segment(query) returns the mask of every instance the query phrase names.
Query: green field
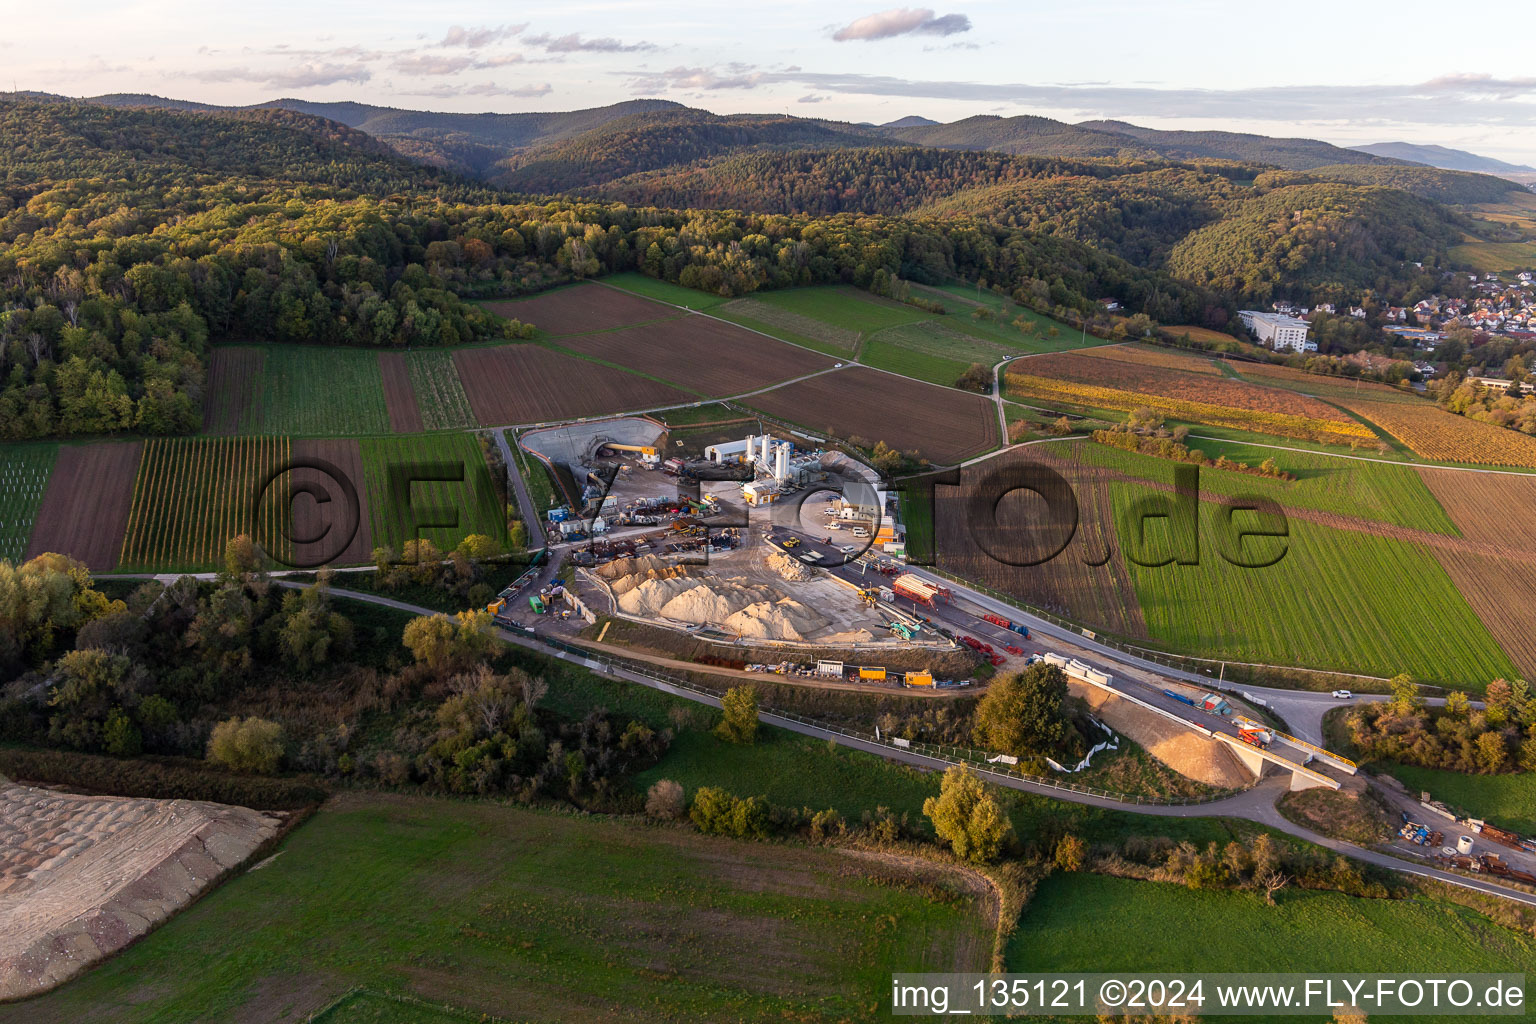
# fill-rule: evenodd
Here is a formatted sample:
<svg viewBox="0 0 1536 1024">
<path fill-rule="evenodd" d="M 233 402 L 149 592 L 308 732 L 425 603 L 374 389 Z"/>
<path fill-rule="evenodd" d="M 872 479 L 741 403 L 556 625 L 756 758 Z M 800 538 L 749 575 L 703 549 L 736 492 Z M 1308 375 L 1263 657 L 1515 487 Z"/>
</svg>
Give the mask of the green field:
<svg viewBox="0 0 1536 1024">
<path fill-rule="evenodd" d="M 1188 441 L 1212 459 L 1222 455 L 1255 468 L 1272 457 L 1280 469 L 1298 478 L 1291 482 L 1251 474 L 1200 466 L 1200 490 L 1227 496 L 1254 495 L 1271 498 L 1282 505 L 1380 521 L 1427 532 L 1456 536 L 1460 533 L 1416 471 L 1408 467 L 1304 453 L 1233 442 Z M 1054 453 L 1072 453 L 1081 461 L 1144 479 L 1171 482 L 1173 462 L 1085 440 L 1047 446 Z"/>
<path fill-rule="evenodd" d="M 1453 246 L 1449 251 L 1449 256 L 1454 263 L 1485 272 L 1509 272 L 1536 268 L 1536 243 L 1526 241 L 1522 242 L 1474 242 Z"/>
<path fill-rule="evenodd" d="M 884 329 L 931 319 L 935 315 L 921 309 L 874 296 L 848 286 L 825 285 L 754 293 L 751 297 L 733 300 L 715 310 L 715 315 L 788 341 L 835 355 L 851 356 L 867 336 Z"/>
<path fill-rule="evenodd" d="M 542 462 L 526 453 L 518 443 L 516 430 L 505 430 L 506 439 L 518 463 L 518 469 L 529 492 L 530 497 L 538 511 L 542 514 L 557 504 L 554 484 L 550 477 L 549 471 Z"/>
<path fill-rule="evenodd" d="M 861 349 L 859 361 L 867 365 L 943 386 L 953 386 L 971 364 L 967 360 L 947 358 L 943 356 L 910 348 L 890 341 L 883 334 L 865 341 Z"/>
<path fill-rule="evenodd" d="M 1383 900 L 1356 898 L 1330 892 L 1282 890 L 1274 907 L 1266 906 L 1261 895 L 1244 892 L 1191 890 L 1178 885 L 1082 874 L 1054 874 L 1040 885 L 1007 949 L 1007 970 L 1019 972 L 1207 971 L 1214 972 L 1528 972 L 1536 962 L 1536 938 L 1498 926 L 1467 908 L 1428 900 Z"/>
<path fill-rule="evenodd" d="M 424 426 L 430 430 L 461 428 L 474 426 L 476 421 L 465 393 L 451 352 L 441 349 L 431 350 L 413 350 L 405 354 L 409 376 Z"/>
<path fill-rule="evenodd" d="M 303 1019 L 355 987 L 381 994 L 344 1002 L 327 1021 L 454 1020 L 442 1010 L 419 1015 L 385 997 L 400 995 L 511 1019 L 626 1020 L 838 1021 L 870 1018 L 882 1001 L 894 970 L 984 970 L 991 953 L 991 927 L 975 900 L 929 883 L 906 884 L 834 850 L 704 838 L 691 830 L 475 802 L 351 793 L 335 800 L 286 840 L 277 859 L 228 882 L 113 959 L 47 996 L 0 1008 L 0 1021 L 72 1022 L 109 1016 L 116 1022 Z"/>
<path fill-rule="evenodd" d="M 220 566 L 228 539 L 244 533 L 282 558 L 287 531 L 282 489 L 274 486 L 258 493 L 257 487 L 290 464 L 292 447 L 287 437 L 241 437 L 229 438 L 155 439 L 146 442 L 141 466 L 136 477 L 119 571 L 212 569 Z"/>
<path fill-rule="evenodd" d="M 247 411 L 241 432 L 313 437 L 331 437 L 389 433 L 390 427 L 376 351 L 345 348 L 278 345 L 267 347 L 257 403 Z"/>
<path fill-rule="evenodd" d="M 57 455 L 57 444 L 0 444 L 0 559 L 18 564 L 24 556 L 49 475 Z"/>
<path fill-rule="evenodd" d="M 1527 835 L 1536 834 L 1536 773 L 1528 772 L 1513 774 L 1475 775 L 1395 763 L 1382 763 L 1378 766 L 1402 780 L 1412 794 L 1427 790 L 1435 798 L 1462 809 L 1470 815 Z"/>
<path fill-rule="evenodd" d="M 469 433 L 371 438 L 361 440 L 362 461 L 366 482 L 374 546 L 387 546 L 399 551 L 404 543 L 419 536 L 432 541 L 441 551 L 455 547 L 466 535 L 481 534 L 506 542 L 506 515 L 490 479 L 489 471 L 477 440 Z M 400 471 L 407 467 L 418 467 L 412 474 L 420 479 L 427 471 L 450 478 L 432 483 L 421 479 L 411 487 L 408 501 L 391 491 L 391 468 Z M 418 530 L 412 528 L 413 519 L 417 524 L 456 521 L 455 526 L 425 526 Z"/>
<path fill-rule="evenodd" d="M 625 272 L 602 278 L 602 283 L 613 286 L 640 296 L 698 311 L 709 310 L 727 301 L 723 297 L 648 277 L 638 272 Z"/>
<path fill-rule="evenodd" d="M 1112 343 L 1050 318 L 985 289 L 978 297 L 975 286 L 957 283 L 936 287 L 914 286 L 914 293 L 944 303 L 948 312 L 944 322 L 955 329 L 1004 346 L 1011 351 L 1032 353 L 1058 351 L 1103 345 Z M 979 306 L 994 312 L 993 318 L 977 317 L 972 313 Z M 1024 331 L 1013 325 L 1020 318 L 1027 324 Z"/>
<path fill-rule="evenodd" d="M 1409 542 L 1327 527 L 1292 517 L 1283 558 L 1263 568 L 1240 568 L 1221 557 L 1216 547 L 1219 506 L 1201 502 L 1199 565 L 1128 566 L 1150 635 L 1178 651 L 1241 662 L 1277 664 L 1387 676 L 1407 671 L 1420 680 L 1480 690 L 1492 679 L 1519 673 L 1427 548 Z M 1158 492 L 1124 481 L 1109 484 L 1117 527 L 1123 546 L 1128 514 L 1139 497 Z M 1148 560 L 1170 549 L 1167 520 L 1147 519 Z M 1260 537 L 1261 550 L 1272 550 L 1278 542 Z"/>
</svg>

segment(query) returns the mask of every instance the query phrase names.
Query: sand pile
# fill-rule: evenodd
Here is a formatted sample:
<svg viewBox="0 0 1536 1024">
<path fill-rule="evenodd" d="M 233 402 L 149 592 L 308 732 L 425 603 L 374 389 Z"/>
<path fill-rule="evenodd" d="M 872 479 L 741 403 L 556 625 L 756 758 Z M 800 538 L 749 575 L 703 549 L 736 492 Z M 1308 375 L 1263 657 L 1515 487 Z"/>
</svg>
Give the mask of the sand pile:
<svg viewBox="0 0 1536 1024">
<path fill-rule="evenodd" d="M 612 585 L 622 612 L 645 618 L 662 618 L 702 625 L 717 625 L 751 638 L 799 640 L 829 625 L 821 614 L 765 585 L 738 578 L 690 576 L 679 567 L 670 567 L 663 573 L 650 572 L 619 578 Z"/>
<path fill-rule="evenodd" d="M 813 578 L 813 573 L 808 565 L 797 558 L 792 557 L 780 552 L 773 552 L 766 559 L 768 566 L 789 582 L 804 582 Z"/>
<path fill-rule="evenodd" d="M 1252 782 L 1253 776 L 1225 744 L 1195 732 L 1133 703 L 1108 693 L 1097 687 L 1071 681 L 1068 688 L 1072 695 L 1082 697 L 1108 725 L 1143 746 L 1150 754 L 1184 776 L 1206 784 L 1226 788 L 1237 788 Z"/>
<path fill-rule="evenodd" d="M 617 559 L 592 570 L 598 575 L 609 580 L 617 580 L 625 576 L 642 575 L 653 573 L 664 573 L 677 567 L 655 554 Z"/>
</svg>

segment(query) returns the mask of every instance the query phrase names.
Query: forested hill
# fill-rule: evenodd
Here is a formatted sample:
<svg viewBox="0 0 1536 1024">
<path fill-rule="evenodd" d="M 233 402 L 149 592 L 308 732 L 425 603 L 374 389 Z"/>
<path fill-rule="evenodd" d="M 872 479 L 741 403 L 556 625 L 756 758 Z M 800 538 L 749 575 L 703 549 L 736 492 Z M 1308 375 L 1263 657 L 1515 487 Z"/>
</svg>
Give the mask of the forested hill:
<svg viewBox="0 0 1536 1024">
<path fill-rule="evenodd" d="M 336 124 L 297 114 L 218 114 L 44 102 L 9 101 L 0 116 L 0 439 L 121 433 L 170 434 L 198 429 L 209 344 L 222 338 L 397 348 L 468 343 L 524 334 L 519 325 L 491 317 L 466 299 L 536 290 L 561 281 L 630 269 L 720 294 L 838 281 L 866 288 L 894 276 L 929 283 L 958 279 L 1007 282 L 1021 302 L 1064 316 L 1095 311 L 1106 296 L 1164 323 L 1227 324 L 1231 302 L 1080 242 L 964 218 L 944 220 L 842 214 L 826 217 L 644 208 L 594 201 L 522 199 L 406 162 Z"/>
<path fill-rule="evenodd" d="M 1302 170 L 1328 165 L 1351 164 L 1397 164 L 1397 160 L 1305 138 L 1282 138 L 1221 131 L 1175 131 L 1146 128 L 1118 121 L 1090 121 L 1074 126 L 1119 135 L 1142 145 L 1167 159 L 1180 160 L 1218 159 L 1270 165 L 1287 169 Z"/>
<path fill-rule="evenodd" d="M 79 180 L 132 182 L 143 185 L 163 179 L 173 184 L 255 182 L 311 183 L 382 194 L 400 190 L 431 191 L 447 188 L 461 195 L 490 194 L 485 187 L 407 159 L 367 133 L 313 116 L 277 109 L 214 113 L 114 107 L 54 100 L 21 101 L 0 99 L 0 183 L 14 204 L 25 202 L 34 186 Z"/>
<path fill-rule="evenodd" d="M 1171 251 L 1166 266 L 1179 278 L 1258 301 L 1273 297 L 1311 296 L 1316 301 L 1350 302 L 1367 288 L 1387 295 L 1399 294 L 1414 279 L 1418 262 L 1432 269 L 1426 284 L 1432 288 L 1438 279 L 1432 272 L 1461 234 L 1457 223 L 1443 206 L 1396 189 L 1326 182 L 1273 188 L 1235 207 L 1225 218 L 1188 235 Z"/>
<path fill-rule="evenodd" d="M 600 127 L 566 140 L 535 148 L 509 158 L 488 176 L 497 184 L 523 192 L 554 193 L 577 190 L 638 172 L 685 165 L 727 153 L 752 150 L 793 148 L 822 150 L 875 145 L 878 138 L 846 124 L 777 115 L 718 115 L 686 108 L 635 115 L 607 122 Z"/>
</svg>

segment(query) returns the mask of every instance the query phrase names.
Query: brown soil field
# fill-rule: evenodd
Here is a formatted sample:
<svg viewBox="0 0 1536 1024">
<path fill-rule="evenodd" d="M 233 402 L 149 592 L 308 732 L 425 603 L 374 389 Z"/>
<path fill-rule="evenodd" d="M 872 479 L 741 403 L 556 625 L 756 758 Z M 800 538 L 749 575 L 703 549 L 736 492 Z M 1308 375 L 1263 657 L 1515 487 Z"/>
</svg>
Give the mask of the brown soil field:
<svg viewBox="0 0 1536 1024">
<path fill-rule="evenodd" d="M 460 349 L 454 353 L 454 361 L 475 417 L 484 426 L 533 423 L 622 412 L 697 400 L 697 396 L 640 376 L 535 345 L 510 345 L 487 348 Z"/>
<path fill-rule="evenodd" d="M 265 360 L 265 351 L 254 347 L 214 348 L 211 354 L 204 395 L 204 432 L 217 435 L 229 435 L 238 433 L 247 411 L 257 400 L 257 391 Z"/>
<path fill-rule="evenodd" d="M 1382 402 L 1393 402 L 1415 405 L 1423 404 L 1425 400 L 1403 389 L 1377 382 L 1315 374 L 1290 367 L 1265 364 L 1232 361 L 1229 365 L 1246 379 L 1299 392 L 1337 403 L 1341 400 L 1366 399 Z"/>
<path fill-rule="evenodd" d="M 999 443 L 995 405 L 987 399 L 931 385 L 858 366 L 776 388 L 749 401 L 769 415 L 813 429 L 873 443 L 882 441 L 903 451 L 916 450 L 935 464 L 952 464 L 985 451 Z"/>
<path fill-rule="evenodd" d="M 1536 676 L 1536 576 L 1525 555 L 1526 540 L 1536 528 L 1536 476 L 1470 473 L 1421 466 L 1418 473 L 1467 540 L 1509 551 L 1508 558 L 1496 554 L 1437 547 L 1435 556 L 1482 621 L 1527 677 Z"/>
<path fill-rule="evenodd" d="M 157 800 L 79 795 L 12 784 L 0 778 L 0 957 L 0 1000 L 20 998 L 51 989 L 148 932 L 240 864 L 282 828 L 282 817 L 241 807 L 187 800 Z"/>
<path fill-rule="evenodd" d="M 832 367 L 833 358 L 778 341 L 725 322 L 692 313 L 682 318 L 568 339 L 561 343 L 566 348 L 672 382 L 711 397 L 735 395 Z"/>
<path fill-rule="evenodd" d="M 1007 371 L 1067 381 L 1074 383 L 1156 395 L 1175 400 L 1205 403 L 1261 412 L 1277 413 L 1319 420 L 1345 421 L 1347 417 L 1336 408 L 1314 398 L 1229 378 L 1187 372 L 1162 366 L 1134 364 L 1077 353 L 1056 353 L 1048 355 L 1029 357 L 1009 365 Z"/>
<path fill-rule="evenodd" d="M 1506 546 L 1517 552 L 1529 549 L 1528 538 L 1536 534 L 1536 475 L 1519 475 L 1504 473 L 1477 473 L 1418 466 L 1419 475 L 1465 538 L 1483 543 Z"/>
<path fill-rule="evenodd" d="M 961 488 L 938 487 L 935 502 L 935 542 L 939 567 L 1078 621 L 1090 622 L 1123 636 L 1144 638 L 1148 635 L 1132 582 L 1115 537 L 1108 482 L 1113 476 L 1099 468 L 1044 454 L 1042 445 L 1008 452 L 962 470 Z M 1074 536 L 1060 554 L 1036 566 L 1015 566 L 996 560 L 981 546 L 973 532 L 969 497 L 981 482 L 996 471 L 1007 472 L 1032 461 L 1059 472 L 1072 487 L 1079 506 L 1079 522 Z M 1039 549 L 1049 541 L 1039 526 L 1044 502 L 1025 490 L 1006 496 L 995 509 L 998 527 L 1019 540 L 1019 549 Z M 1103 562 L 1106 551 L 1115 552 L 1108 562 Z"/>
<path fill-rule="evenodd" d="M 28 558 L 47 552 L 65 553 L 98 571 L 109 571 L 118 565 L 143 447 L 142 442 L 109 442 L 61 447 L 41 503 L 27 553 Z"/>
<path fill-rule="evenodd" d="M 1536 577 L 1530 564 L 1497 556 L 1445 548 L 1435 548 L 1434 555 L 1478 617 L 1527 678 L 1536 677 Z"/>
<path fill-rule="evenodd" d="M 292 554 L 295 564 L 307 566 L 319 560 L 338 565 L 369 563 L 372 555 L 373 545 L 367 483 L 365 479 L 359 441 L 355 439 L 313 440 L 296 439 L 292 443 L 293 460 L 318 459 L 333 465 L 356 489 L 358 504 L 358 521 L 349 543 L 337 553 L 337 540 L 326 532 L 321 540 L 312 544 L 293 543 Z M 328 527 L 339 534 L 352 526 L 345 514 L 345 499 L 338 491 L 337 484 L 313 469 L 295 469 L 291 477 L 295 486 L 313 482 L 323 487 L 333 496 L 330 502 L 323 506 L 304 494 L 297 495 L 293 501 L 290 534 L 294 538 L 317 537 Z"/>
<path fill-rule="evenodd" d="M 405 355 L 400 352 L 382 352 L 378 357 L 391 429 L 397 433 L 417 433 L 423 430 L 422 418 L 410 378 Z"/>
<path fill-rule="evenodd" d="M 593 283 L 583 283 L 523 299 L 486 302 L 482 306 L 496 315 L 532 324 L 551 336 L 565 336 L 609 329 L 684 315 L 682 311 L 620 290 Z"/>
<path fill-rule="evenodd" d="M 1502 466 L 1536 467 L 1536 437 L 1450 413 L 1425 400 L 1380 400 L 1363 397 L 1354 399 L 1340 397 L 1339 404 L 1385 429 L 1421 457 L 1443 461 Z"/>
<path fill-rule="evenodd" d="M 1081 350 L 1078 354 L 1085 357 L 1110 360 L 1142 366 L 1175 369 L 1195 373 L 1221 376 L 1221 371 L 1211 360 L 1202 356 L 1154 346 L 1140 345 L 1112 345 Z"/>
</svg>

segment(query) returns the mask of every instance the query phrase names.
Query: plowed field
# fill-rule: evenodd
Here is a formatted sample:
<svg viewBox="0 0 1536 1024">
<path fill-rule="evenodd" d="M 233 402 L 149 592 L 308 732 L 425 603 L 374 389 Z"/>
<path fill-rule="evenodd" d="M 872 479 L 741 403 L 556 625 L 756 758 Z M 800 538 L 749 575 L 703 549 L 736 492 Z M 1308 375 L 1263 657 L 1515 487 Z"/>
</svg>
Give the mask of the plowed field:
<svg viewBox="0 0 1536 1024">
<path fill-rule="evenodd" d="M 902 451 L 915 450 L 935 464 L 951 464 L 986 451 L 998 443 L 995 405 L 985 398 L 925 384 L 864 367 L 854 367 L 790 384 L 751 398 L 749 403 L 772 416 L 806 427 L 873 444 L 881 440 Z"/>
<path fill-rule="evenodd" d="M 117 567 L 143 448 L 141 441 L 61 446 L 27 548 L 27 558 L 50 551 L 66 554 L 101 572 Z"/>
<path fill-rule="evenodd" d="M 594 283 L 562 288 L 525 299 L 488 302 L 483 307 L 497 315 L 531 324 L 552 336 L 565 336 L 603 330 L 682 315 L 682 311 L 635 295 Z"/>
<path fill-rule="evenodd" d="M 481 425 L 523 424 L 598 415 L 690 402 L 698 397 L 650 379 L 534 345 L 509 345 L 501 347 L 462 349 L 454 353 L 454 360 L 476 418 Z"/>
</svg>

